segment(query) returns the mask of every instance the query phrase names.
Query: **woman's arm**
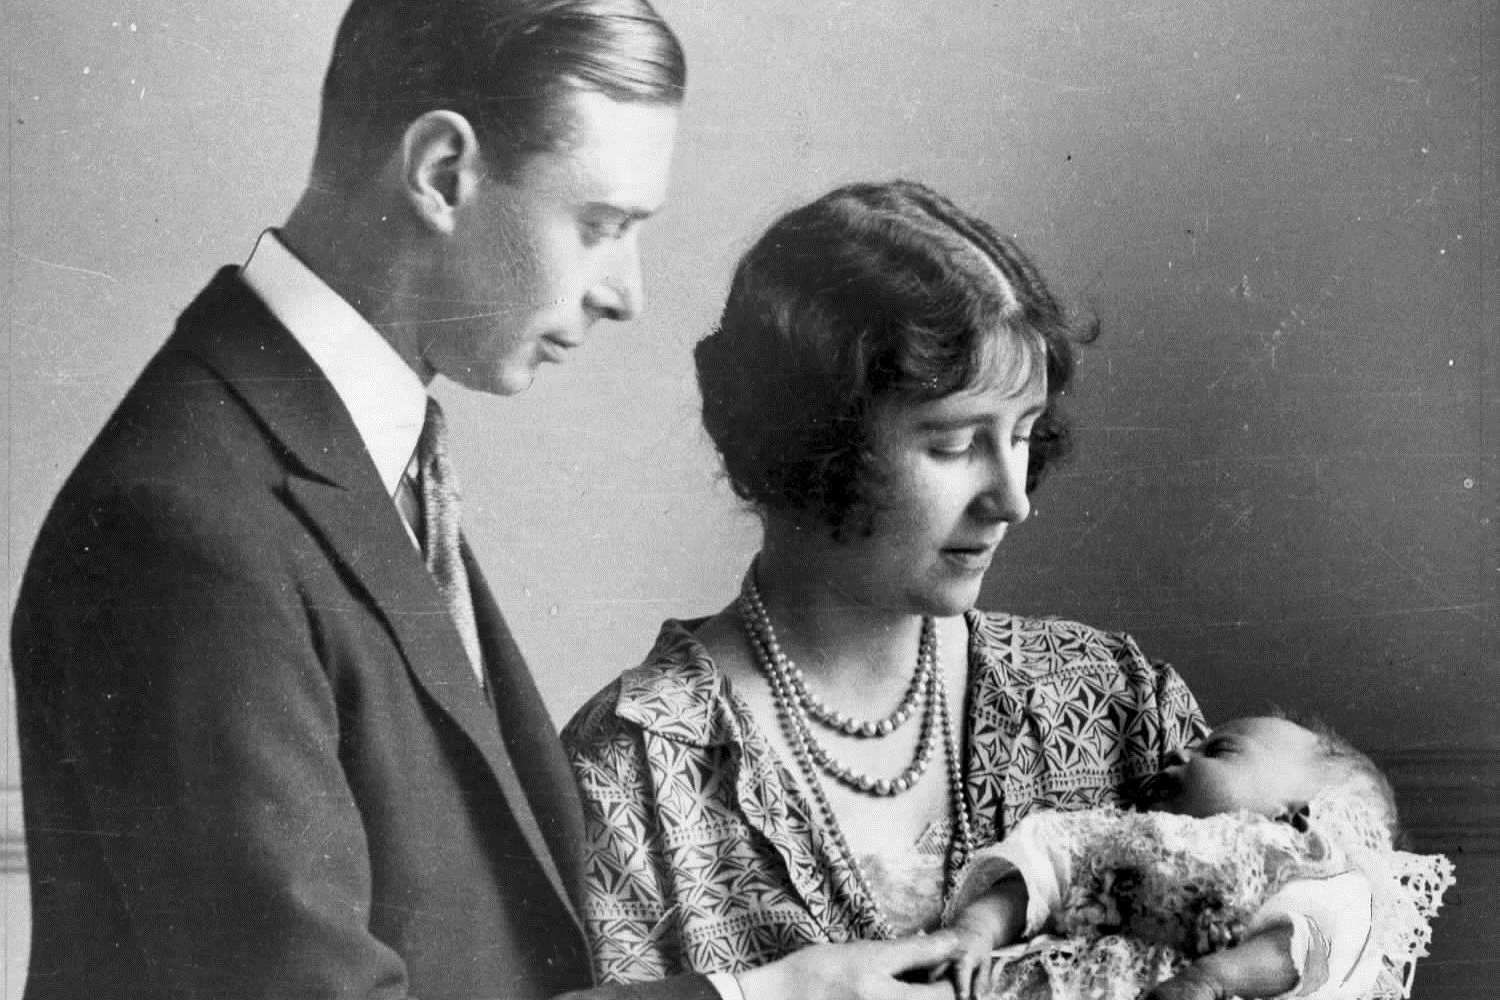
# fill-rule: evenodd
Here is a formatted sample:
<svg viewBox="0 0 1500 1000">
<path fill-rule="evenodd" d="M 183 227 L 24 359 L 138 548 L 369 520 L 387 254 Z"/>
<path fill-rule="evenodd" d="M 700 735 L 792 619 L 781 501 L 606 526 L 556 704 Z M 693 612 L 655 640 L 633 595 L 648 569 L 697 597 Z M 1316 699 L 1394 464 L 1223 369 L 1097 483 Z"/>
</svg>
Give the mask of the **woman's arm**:
<svg viewBox="0 0 1500 1000">
<path fill-rule="evenodd" d="M 1292 928 L 1290 923 L 1281 923 L 1254 934 L 1238 945 L 1200 958 L 1178 975 L 1157 985 L 1147 996 L 1147 1000 L 1224 1000 L 1229 997 L 1254 998 L 1277 997 L 1297 987 L 1302 979 L 1292 958 Z"/>
<path fill-rule="evenodd" d="M 1252 922 L 1247 937 L 1239 945 L 1198 959 L 1180 976 L 1161 984 L 1150 996 L 1156 1000 L 1188 1000 L 1236 996 L 1247 998 L 1274 997 L 1296 988 L 1300 995 L 1321 996 L 1326 987 L 1359 991 L 1364 978 L 1372 980 L 1378 964 L 1371 961 L 1372 900 L 1369 883 L 1359 871 L 1349 870 L 1329 877 L 1293 879 L 1267 900 Z"/>
<path fill-rule="evenodd" d="M 578 999 L 656 996 L 652 982 L 687 971 L 668 883 L 669 864 L 654 810 L 647 755 L 639 732 L 613 715 L 617 689 L 611 686 L 584 707 L 562 733 L 579 786 L 584 809 L 588 858 L 582 908 L 596 982 L 604 988 L 578 995 Z M 958 955 L 955 934 L 941 932 L 892 942 L 861 941 L 807 946 L 778 960 L 738 973 L 735 979 L 745 1000 L 952 1000 L 949 984 L 927 982 L 930 970 L 943 966 Z"/>
<path fill-rule="evenodd" d="M 649 768 L 640 734 L 613 714 L 618 685 L 611 685 L 583 707 L 561 734 L 579 787 L 585 823 L 585 883 L 582 890 L 582 911 L 595 981 L 602 984 L 647 982 L 682 972 L 678 937 L 662 875 L 665 868 L 659 824 L 650 805 Z"/>
</svg>

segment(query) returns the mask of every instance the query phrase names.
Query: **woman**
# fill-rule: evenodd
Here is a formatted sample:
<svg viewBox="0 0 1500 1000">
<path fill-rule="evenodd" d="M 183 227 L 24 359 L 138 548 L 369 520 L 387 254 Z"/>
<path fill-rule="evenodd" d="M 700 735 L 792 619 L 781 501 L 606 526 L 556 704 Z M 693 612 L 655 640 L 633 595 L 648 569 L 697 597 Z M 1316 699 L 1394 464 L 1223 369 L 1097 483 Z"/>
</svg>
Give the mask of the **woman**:
<svg viewBox="0 0 1500 1000">
<path fill-rule="evenodd" d="M 1035 808 L 1084 808 L 1118 800 L 1123 782 L 1156 771 L 1160 758 L 1206 731 L 1194 699 L 1172 669 L 1148 663 L 1131 639 L 1071 623 L 974 612 L 982 579 L 1005 532 L 1028 517 L 1029 493 L 1066 441 L 1056 405 L 1071 375 L 1073 331 L 1034 267 L 1010 241 L 919 183 L 845 186 L 779 219 L 739 263 L 719 327 L 695 348 L 705 423 L 736 491 L 761 514 L 764 540 L 738 599 L 709 620 L 667 622 L 647 659 L 585 704 L 564 733 L 582 789 L 592 845 L 585 910 L 598 978 L 622 983 L 689 970 L 744 972 L 815 942 L 891 938 L 933 929 L 965 859 Z"/>
</svg>

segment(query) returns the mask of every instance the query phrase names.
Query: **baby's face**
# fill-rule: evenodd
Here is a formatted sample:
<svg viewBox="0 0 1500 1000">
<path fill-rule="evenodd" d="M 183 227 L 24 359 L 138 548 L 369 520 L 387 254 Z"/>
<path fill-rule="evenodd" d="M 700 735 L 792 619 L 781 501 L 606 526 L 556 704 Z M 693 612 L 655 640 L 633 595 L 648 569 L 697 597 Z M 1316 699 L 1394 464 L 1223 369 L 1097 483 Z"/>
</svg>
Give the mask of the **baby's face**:
<svg viewBox="0 0 1500 1000">
<path fill-rule="evenodd" d="M 1198 817 L 1245 810 L 1272 817 L 1307 803 L 1321 787 L 1318 739 L 1311 731 L 1281 718 L 1250 717 L 1226 722 L 1195 747 L 1167 756 L 1151 809 Z"/>
</svg>

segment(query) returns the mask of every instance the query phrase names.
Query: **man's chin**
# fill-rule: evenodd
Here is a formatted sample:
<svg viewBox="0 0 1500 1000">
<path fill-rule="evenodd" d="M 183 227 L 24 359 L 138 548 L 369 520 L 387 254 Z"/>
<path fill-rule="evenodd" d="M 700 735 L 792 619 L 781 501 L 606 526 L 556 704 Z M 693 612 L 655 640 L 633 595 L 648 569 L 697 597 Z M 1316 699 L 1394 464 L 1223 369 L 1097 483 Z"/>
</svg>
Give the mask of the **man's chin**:
<svg viewBox="0 0 1500 1000">
<path fill-rule="evenodd" d="M 521 394 L 530 389 L 536 380 L 537 373 L 533 370 L 522 373 L 512 373 L 504 375 L 494 383 L 495 387 L 489 390 L 495 395 L 512 396 Z"/>
<path fill-rule="evenodd" d="M 450 380 L 466 389 L 498 396 L 514 396 L 526 392 L 536 380 L 537 372 L 535 368 L 512 367 L 486 370 L 468 368 L 447 375 Z"/>
</svg>

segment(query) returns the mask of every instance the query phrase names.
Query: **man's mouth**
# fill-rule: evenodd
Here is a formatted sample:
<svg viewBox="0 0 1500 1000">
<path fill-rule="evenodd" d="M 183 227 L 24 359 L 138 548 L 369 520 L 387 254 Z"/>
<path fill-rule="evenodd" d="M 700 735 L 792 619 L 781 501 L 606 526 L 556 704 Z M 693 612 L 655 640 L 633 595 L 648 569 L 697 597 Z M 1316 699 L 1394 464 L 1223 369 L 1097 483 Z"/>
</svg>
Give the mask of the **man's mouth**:
<svg viewBox="0 0 1500 1000">
<path fill-rule="evenodd" d="M 540 342 L 545 360 L 557 363 L 562 362 L 574 350 L 581 345 L 581 341 L 567 341 L 560 338 L 548 336 L 542 338 Z"/>
</svg>

